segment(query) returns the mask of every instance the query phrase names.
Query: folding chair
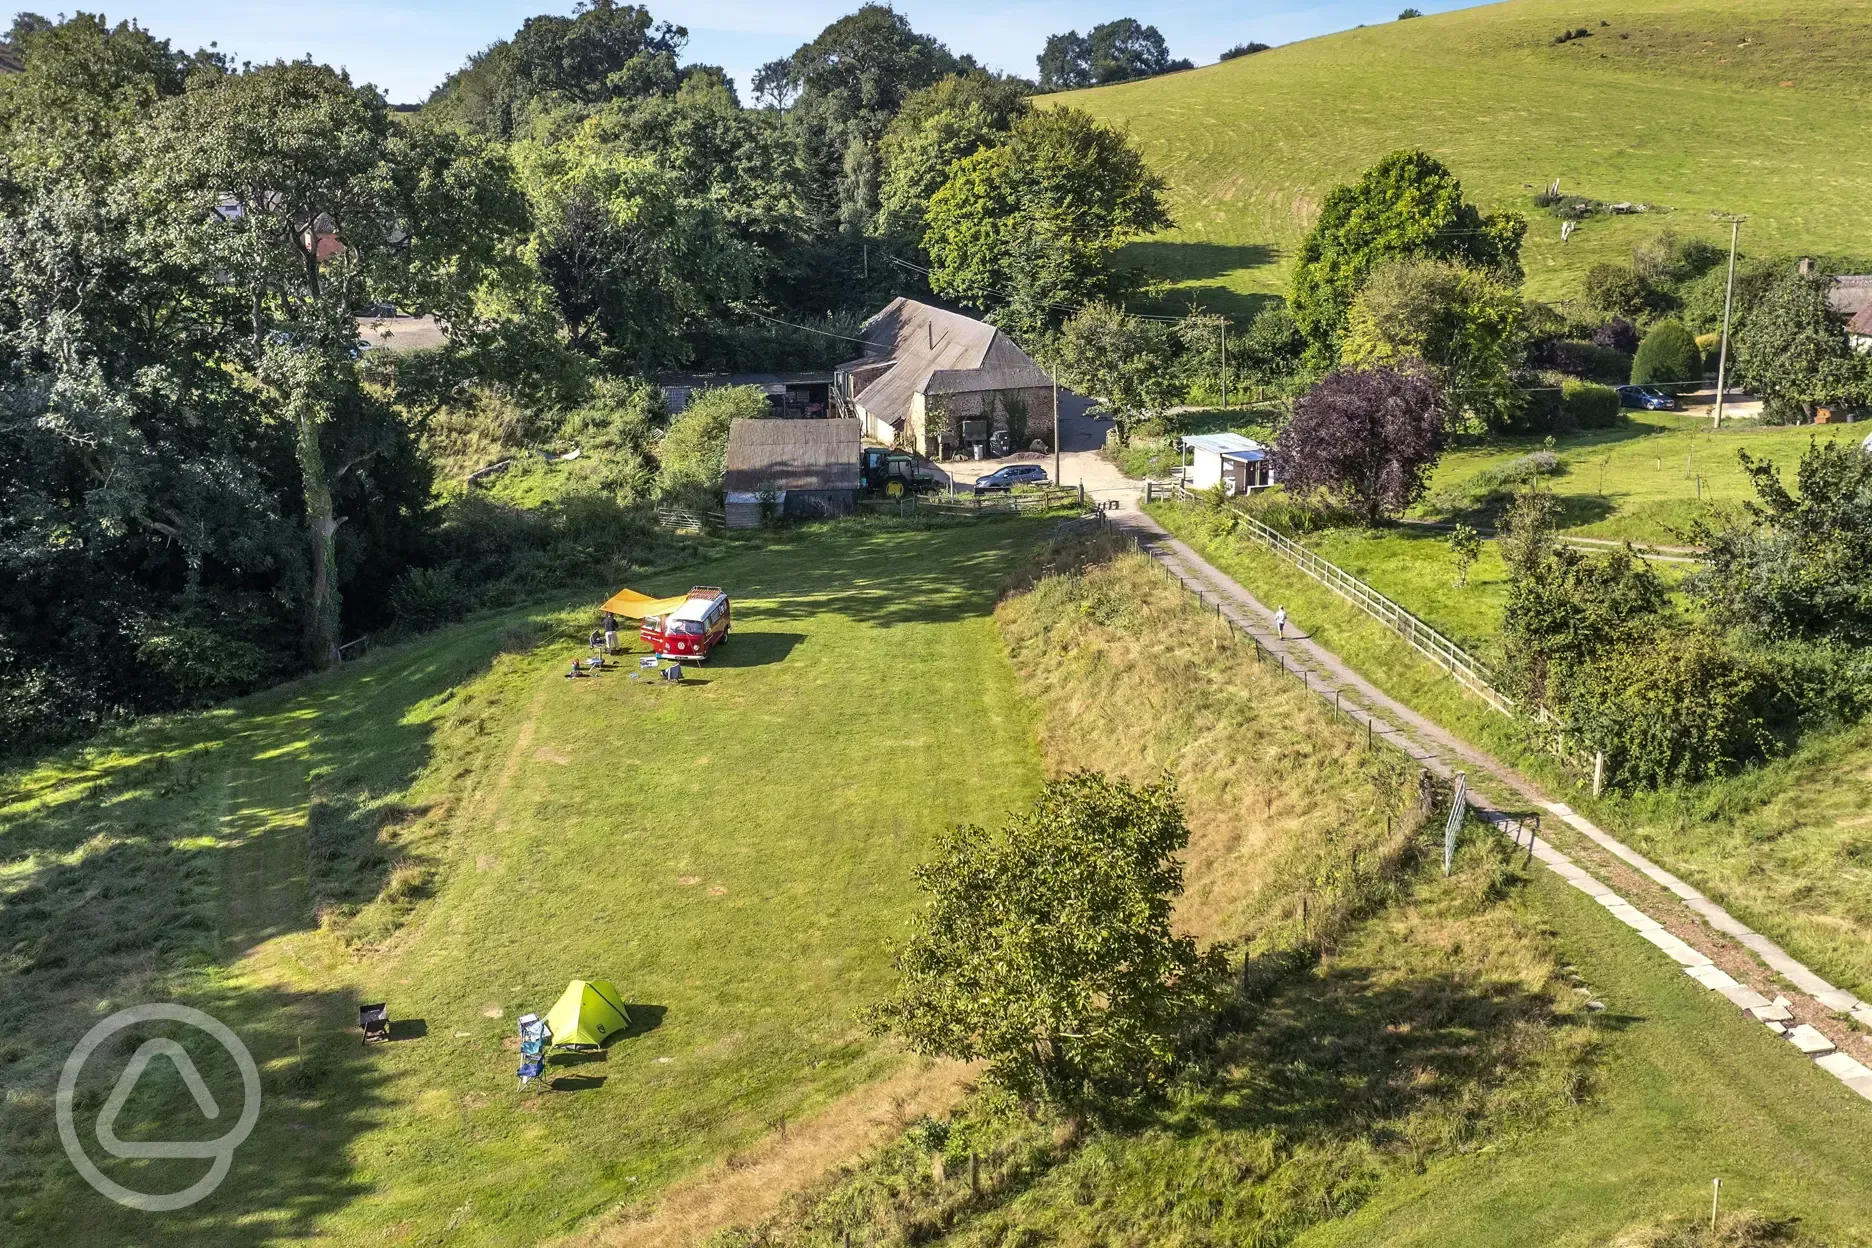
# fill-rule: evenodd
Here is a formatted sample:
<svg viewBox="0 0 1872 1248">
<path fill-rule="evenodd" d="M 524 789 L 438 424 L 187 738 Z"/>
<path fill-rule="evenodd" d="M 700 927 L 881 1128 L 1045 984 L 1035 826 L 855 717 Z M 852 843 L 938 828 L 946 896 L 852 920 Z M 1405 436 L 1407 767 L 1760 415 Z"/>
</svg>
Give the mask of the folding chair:
<svg viewBox="0 0 1872 1248">
<path fill-rule="evenodd" d="M 363 1043 L 367 1044 L 374 1040 L 387 1042 L 390 1038 L 387 1003 L 363 1004 L 359 1008 L 359 1021 L 363 1036 Z"/>
<path fill-rule="evenodd" d="M 518 1020 L 521 1053 L 523 1062 L 517 1073 L 520 1081 L 519 1088 L 523 1089 L 530 1081 L 543 1078 L 546 1050 L 552 1043 L 552 1033 L 546 1023 L 536 1015 L 529 1013 Z"/>
</svg>

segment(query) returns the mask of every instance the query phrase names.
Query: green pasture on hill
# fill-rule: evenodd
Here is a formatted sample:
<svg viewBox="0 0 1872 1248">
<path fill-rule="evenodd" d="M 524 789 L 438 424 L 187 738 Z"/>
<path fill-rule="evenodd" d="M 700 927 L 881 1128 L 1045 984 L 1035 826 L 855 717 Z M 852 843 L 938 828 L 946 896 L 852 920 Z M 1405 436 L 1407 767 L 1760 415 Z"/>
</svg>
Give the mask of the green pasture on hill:
<svg viewBox="0 0 1872 1248">
<path fill-rule="evenodd" d="M 855 1012 L 880 994 L 913 892 L 909 872 L 944 822 L 997 820 L 1036 791 L 1040 768 L 1033 727 L 990 617 L 999 587 L 1040 526 L 1020 520 L 927 530 L 850 524 L 799 533 L 642 587 L 676 591 L 699 579 L 730 588 L 736 630 L 718 657 L 679 688 L 624 668 L 574 683 L 561 677 L 591 624 L 590 605 L 481 618 L 215 712 L 151 722 L 5 776 L 0 799 L 0 1239 L 10 1244 L 258 1244 L 312 1237 L 346 1243 L 519 1244 L 576 1227 L 587 1215 L 651 1197 L 667 1180 L 890 1069 L 900 1057 L 865 1034 Z M 175 999 L 222 1017 L 253 1049 L 266 1085 L 260 1122 L 220 1191 L 192 1209 L 153 1217 L 106 1203 L 67 1167 L 53 1127 L 50 1091 L 65 1054 L 93 1020 L 131 1002 Z M 573 977 L 613 979 L 631 1005 L 633 1032 L 597 1061 L 551 1069 L 558 1090 L 515 1092 L 514 1018 L 547 1008 Z M 149 1075 L 125 1113 L 159 1138 L 154 1116 L 188 1103 L 175 1079 Z M 202 1162 L 110 1163 L 160 1192 L 192 1182 Z M 356 1004 L 387 999 L 398 1039 L 366 1050 L 357 1040 Z M 316 927 L 312 908 L 328 896 L 375 900 Z M 97 1107 L 109 1087 L 80 1085 L 80 1109 Z"/>
<path fill-rule="evenodd" d="M 1419 146 L 1446 162 L 1484 210 L 1519 209 L 1531 219 L 1524 257 L 1530 295 L 1549 299 L 1573 296 L 1587 267 L 1604 260 L 1628 261 L 1632 246 L 1665 228 L 1728 242 L 1710 212 L 1747 213 L 1742 248 L 1755 254 L 1868 251 L 1863 206 L 1872 190 L 1872 81 L 1863 70 L 1872 49 L 1872 5 L 1863 0 L 1628 0 L 1600 6 L 1513 0 L 1505 3 L 1352 30 L 1165 77 L 1051 97 L 1127 127 L 1169 186 L 1178 229 L 1130 248 L 1131 260 L 1176 283 L 1172 301 L 1246 313 L 1259 296 L 1286 291 L 1295 251 L 1325 195 L 1395 149 Z M 1588 219 L 1564 246 L 1558 219 L 1532 206 L 1530 197 L 1557 177 L 1564 192 L 1610 203 L 1645 203 L 1674 211 Z M 1554 35 L 1579 27 L 1590 37 L 1555 45 Z"/>
</svg>

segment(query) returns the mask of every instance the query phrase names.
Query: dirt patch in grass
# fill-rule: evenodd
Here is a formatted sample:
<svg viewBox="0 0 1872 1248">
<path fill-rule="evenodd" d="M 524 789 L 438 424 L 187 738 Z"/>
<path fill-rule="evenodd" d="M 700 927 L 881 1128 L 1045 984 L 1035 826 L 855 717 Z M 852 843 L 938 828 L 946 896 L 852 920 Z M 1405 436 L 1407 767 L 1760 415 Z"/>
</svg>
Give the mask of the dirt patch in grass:
<svg viewBox="0 0 1872 1248">
<path fill-rule="evenodd" d="M 896 1139 L 918 1118 L 946 1113 L 966 1092 L 972 1069 L 959 1063 L 918 1061 L 899 1073 L 856 1090 L 811 1117 L 797 1123 L 779 1124 L 764 1137 L 719 1163 L 671 1186 L 653 1209 L 616 1213 L 591 1229 L 554 1242 L 551 1248 L 666 1248 L 700 1243 L 724 1227 L 756 1223 L 771 1214 L 787 1197 L 822 1183 L 833 1171 L 869 1149 Z"/>
</svg>

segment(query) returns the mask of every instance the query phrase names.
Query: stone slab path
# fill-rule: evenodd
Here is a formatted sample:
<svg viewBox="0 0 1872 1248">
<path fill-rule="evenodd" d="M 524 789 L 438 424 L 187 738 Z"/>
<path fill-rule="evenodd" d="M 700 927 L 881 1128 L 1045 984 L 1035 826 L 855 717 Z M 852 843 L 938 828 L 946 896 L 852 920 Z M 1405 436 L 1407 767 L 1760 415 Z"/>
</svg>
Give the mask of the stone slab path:
<svg viewBox="0 0 1872 1248">
<path fill-rule="evenodd" d="M 1461 769 L 1467 776 L 1469 806 L 1567 883 L 1585 893 L 1681 967 L 1686 975 L 1758 1020 L 1860 1096 L 1872 1102 L 1872 1045 L 1852 1024 L 1872 1031 L 1872 1005 L 1834 986 L 1686 882 L 1544 794 L 1531 781 L 1382 692 L 1288 621 L 1284 637 L 1276 627 L 1273 611 L 1141 511 L 1105 513 L 1113 528 L 1127 535 L 1174 578 L 1320 696 L 1445 780 Z M 1542 823 L 1527 810 L 1508 809 L 1488 794 L 1503 792 L 1558 820 L 1585 842 L 1571 856 L 1537 833 Z"/>
</svg>

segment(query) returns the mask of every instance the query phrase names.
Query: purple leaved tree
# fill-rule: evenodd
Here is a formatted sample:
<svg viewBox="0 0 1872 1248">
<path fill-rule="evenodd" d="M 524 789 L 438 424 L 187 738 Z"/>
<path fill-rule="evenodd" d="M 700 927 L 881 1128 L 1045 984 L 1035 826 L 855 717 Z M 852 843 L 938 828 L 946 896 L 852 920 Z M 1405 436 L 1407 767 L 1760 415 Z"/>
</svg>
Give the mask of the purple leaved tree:
<svg viewBox="0 0 1872 1248">
<path fill-rule="evenodd" d="M 1421 496 L 1444 443 L 1444 402 L 1437 384 L 1427 376 L 1414 370 L 1379 367 L 1337 370 L 1327 375 L 1295 403 L 1293 415 L 1279 436 L 1274 456 L 1276 476 L 1295 495 L 1323 493 L 1361 512 L 1367 525 L 1376 525 L 1382 516 L 1398 514 Z"/>
</svg>

